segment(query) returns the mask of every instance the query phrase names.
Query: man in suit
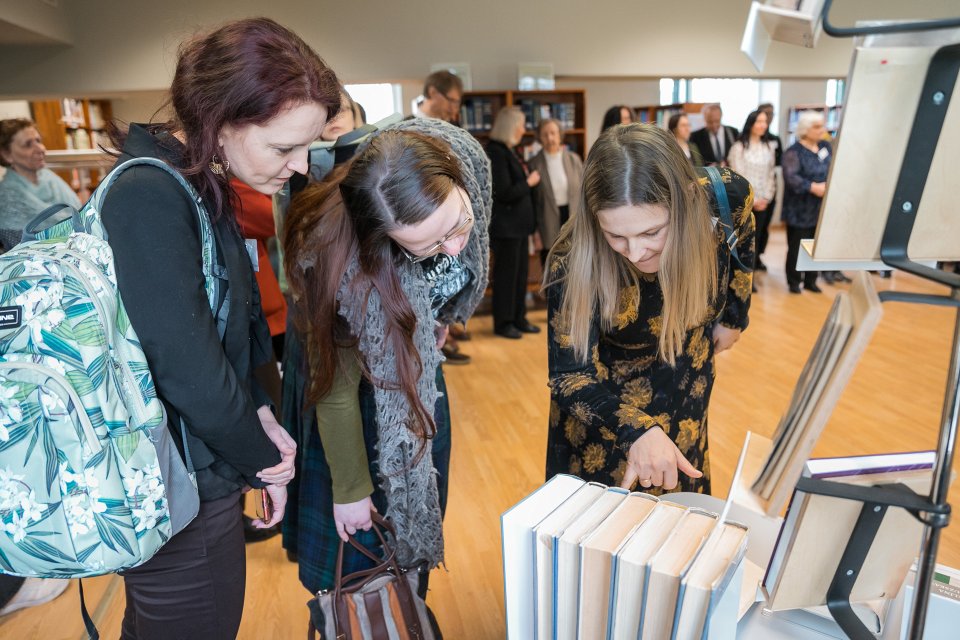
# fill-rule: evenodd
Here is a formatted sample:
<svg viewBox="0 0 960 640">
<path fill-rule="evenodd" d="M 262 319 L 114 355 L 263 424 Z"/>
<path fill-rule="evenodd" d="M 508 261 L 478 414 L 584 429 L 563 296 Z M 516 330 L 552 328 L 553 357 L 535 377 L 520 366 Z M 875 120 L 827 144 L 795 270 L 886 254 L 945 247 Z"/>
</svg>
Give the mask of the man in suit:
<svg viewBox="0 0 960 640">
<path fill-rule="evenodd" d="M 704 164 L 708 166 L 727 166 L 726 159 L 730 149 L 739 136 L 739 131 L 733 127 L 722 125 L 722 110 L 719 104 L 706 104 L 701 111 L 705 123 L 705 127 L 692 133 L 689 140 L 696 144 L 703 157 Z"/>
</svg>

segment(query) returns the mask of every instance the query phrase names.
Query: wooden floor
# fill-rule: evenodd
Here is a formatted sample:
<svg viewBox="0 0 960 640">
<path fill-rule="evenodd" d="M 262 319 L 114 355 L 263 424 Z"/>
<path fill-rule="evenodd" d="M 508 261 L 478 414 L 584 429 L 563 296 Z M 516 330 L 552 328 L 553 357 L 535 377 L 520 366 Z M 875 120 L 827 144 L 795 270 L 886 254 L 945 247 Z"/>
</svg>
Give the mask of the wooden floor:
<svg viewBox="0 0 960 640">
<path fill-rule="evenodd" d="M 473 358 L 472 365 L 446 368 L 453 418 L 453 446 L 450 496 L 446 522 L 447 563 L 432 576 L 429 601 L 447 638 L 474 640 L 503 638 L 504 632 L 500 559 L 499 515 L 542 482 L 548 406 L 545 333 L 513 341 L 492 336 L 490 317 L 479 317 L 469 323 L 473 339 L 462 346 Z M 880 327 L 815 451 L 822 456 L 918 450 L 935 447 L 954 315 L 948 309 L 888 303 Z M 758 275 L 760 292 L 754 296 L 750 328 L 732 351 L 718 356 L 718 377 L 711 408 L 710 433 L 715 493 L 723 498 L 746 430 L 771 435 L 787 403 L 798 374 L 837 289 L 823 284 L 825 294 L 788 295 L 782 267 L 783 231 L 775 232 L 767 255 L 770 273 Z M 298 582 L 296 566 L 287 561 L 277 539 L 248 546 L 247 600 L 241 639 L 304 638 L 307 623 L 307 593 Z M 0 639 L 78 639 L 83 637 L 75 584 L 53 603 L 0 618 Z M 122 583 L 112 576 L 89 581 L 103 638 L 118 638 L 123 606 Z M 945 529 L 938 560 L 960 568 L 960 525 Z M 896 274 L 891 280 L 874 279 L 877 289 L 944 292 L 913 277 Z M 531 313 L 531 319 L 544 328 L 546 317 L 543 311 Z"/>
</svg>

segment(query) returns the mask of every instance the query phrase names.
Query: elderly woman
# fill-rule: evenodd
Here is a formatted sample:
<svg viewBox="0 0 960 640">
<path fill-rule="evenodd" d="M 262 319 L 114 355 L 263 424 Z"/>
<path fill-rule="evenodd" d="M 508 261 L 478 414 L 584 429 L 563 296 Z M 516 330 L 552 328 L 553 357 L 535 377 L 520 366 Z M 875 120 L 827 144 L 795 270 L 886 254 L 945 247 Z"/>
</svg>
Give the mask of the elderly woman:
<svg viewBox="0 0 960 640">
<path fill-rule="evenodd" d="M 832 156 L 831 144 L 823 139 L 824 129 L 824 118 L 822 114 L 814 111 L 804 111 L 799 115 L 795 132 L 797 141 L 784 152 L 782 162 L 785 185 L 782 216 L 787 228 L 788 249 L 785 268 L 790 293 L 801 294 L 801 276 L 796 267 L 801 240 L 814 237 Z M 822 290 L 817 285 L 817 271 L 807 271 L 802 275 L 804 289 L 818 293 Z"/>
<path fill-rule="evenodd" d="M 525 130 L 525 116 L 519 108 L 507 107 L 499 111 L 495 119 L 486 150 L 491 162 L 493 197 L 493 205 L 490 228 L 490 248 L 494 258 L 492 272 L 494 332 L 501 337 L 519 340 L 523 333 L 538 333 L 541 329 L 526 319 L 526 294 L 528 267 L 528 238 L 536 228 L 532 191 L 540 182 L 541 176 L 538 171 L 528 171 L 513 149 L 521 140 Z"/>
<path fill-rule="evenodd" d="M 0 121 L 0 165 L 9 168 L 0 184 L 0 251 L 8 249 L 19 242 L 23 227 L 38 214 L 52 204 L 67 204 L 78 208 L 81 204 L 78 197 L 67 183 L 45 166 L 46 149 L 35 125 L 31 120 L 19 118 Z"/>
<path fill-rule="evenodd" d="M 538 137 L 543 149 L 530 162 L 530 168 L 541 175 L 541 187 L 535 191 L 534 197 L 537 227 L 542 245 L 540 252 L 541 264 L 545 264 L 547 255 L 559 234 L 560 229 L 579 208 L 579 195 L 583 170 L 583 163 L 579 155 L 570 151 L 563 146 L 563 131 L 559 121 L 552 118 L 541 120 L 538 130 Z"/>
<path fill-rule="evenodd" d="M 685 155 L 694 167 L 702 167 L 704 164 L 702 155 L 699 149 L 695 143 L 690 142 L 691 129 L 688 116 L 683 113 L 675 113 L 668 119 L 668 129 L 673 134 Z"/>
</svg>

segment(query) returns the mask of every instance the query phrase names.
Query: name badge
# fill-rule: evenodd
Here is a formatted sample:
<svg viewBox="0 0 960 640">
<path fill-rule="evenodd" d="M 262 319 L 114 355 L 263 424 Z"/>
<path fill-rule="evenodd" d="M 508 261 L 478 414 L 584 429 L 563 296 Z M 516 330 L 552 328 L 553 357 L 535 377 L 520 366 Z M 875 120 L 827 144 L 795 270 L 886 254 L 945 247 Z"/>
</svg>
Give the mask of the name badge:
<svg viewBox="0 0 960 640">
<path fill-rule="evenodd" d="M 22 307 L 18 306 L 9 306 L 7 307 L 0 307 L 0 329 L 19 328 L 22 324 Z"/>
<path fill-rule="evenodd" d="M 830 153 L 827 148 L 821 148 L 817 154 L 821 162 L 825 161 L 830 154 Z"/>
<path fill-rule="evenodd" d="M 245 244 L 248 255 L 249 258 L 254 271 L 258 273 L 259 269 L 257 240 L 253 239 L 245 239 Z"/>
</svg>

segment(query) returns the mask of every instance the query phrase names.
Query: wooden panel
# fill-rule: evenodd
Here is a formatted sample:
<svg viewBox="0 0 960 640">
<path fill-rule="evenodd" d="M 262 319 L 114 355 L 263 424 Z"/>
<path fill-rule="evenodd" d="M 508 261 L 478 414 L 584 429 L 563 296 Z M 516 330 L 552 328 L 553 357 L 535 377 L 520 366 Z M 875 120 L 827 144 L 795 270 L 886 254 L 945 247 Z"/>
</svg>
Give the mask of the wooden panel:
<svg viewBox="0 0 960 640">
<path fill-rule="evenodd" d="M 832 163 L 828 187 L 817 231 L 814 255 L 816 259 L 849 260 L 878 260 L 880 244 L 929 61 L 937 46 L 919 48 L 896 47 L 857 50 L 841 129 Z M 956 83 L 921 202 L 912 204 L 917 208 L 915 225 L 909 247 L 909 254 L 913 259 L 951 260 L 960 258 L 960 217 L 956 213 L 955 183 L 960 157 L 960 87 Z"/>
</svg>

